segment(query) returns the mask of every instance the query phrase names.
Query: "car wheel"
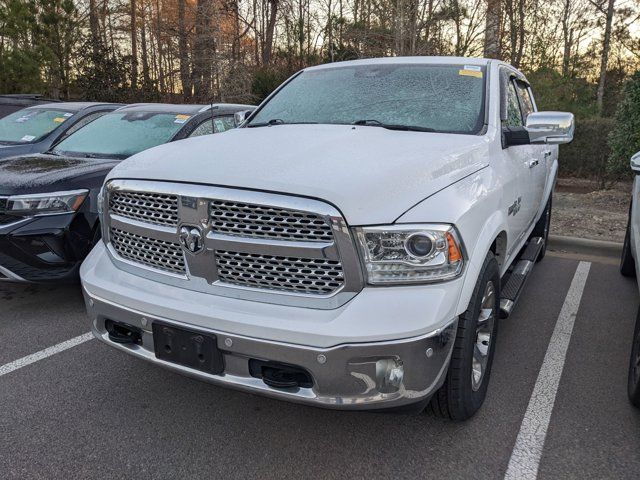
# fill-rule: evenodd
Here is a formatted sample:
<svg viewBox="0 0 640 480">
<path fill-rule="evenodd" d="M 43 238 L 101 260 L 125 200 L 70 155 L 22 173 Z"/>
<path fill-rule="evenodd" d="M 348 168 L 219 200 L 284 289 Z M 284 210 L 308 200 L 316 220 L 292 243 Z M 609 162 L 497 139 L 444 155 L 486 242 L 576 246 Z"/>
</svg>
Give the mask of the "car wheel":
<svg viewBox="0 0 640 480">
<path fill-rule="evenodd" d="M 633 343 L 632 345 L 628 379 L 628 392 L 629 398 L 632 404 L 640 409 L 640 310 L 639 310 L 634 331 Z"/>
<path fill-rule="evenodd" d="M 635 262 L 631 250 L 631 241 L 630 237 L 631 221 L 631 206 L 630 206 L 624 241 L 620 263 L 620 271 L 623 276 L 630 277 L 636 277 Z"/>
<path fill-rule="evenodd" d="M 469 419 L 479 410 L 485 399 L 490 376 L 496 340 L 500 291 L 500 279 L 498 263 L 490 251 L 485 260 L 468 308 L 459 318 L 457 332 L 449 367 L 444 384 L 434 395 L 431 401 L 431 408 L 436 415 L 459 421 Z"/>
<path fill-rule="evenodd" d="M 551 216 L 552 206 L 552 195 L 550 195 L 546 205 L 543 213 L 538 221 L 534 227 L 530 238 L 533 237 L 541 237 L 544 241 L 544 242 L 536 261 L 540 261 L 545 257 L 550 227 Z"/>
</svg>

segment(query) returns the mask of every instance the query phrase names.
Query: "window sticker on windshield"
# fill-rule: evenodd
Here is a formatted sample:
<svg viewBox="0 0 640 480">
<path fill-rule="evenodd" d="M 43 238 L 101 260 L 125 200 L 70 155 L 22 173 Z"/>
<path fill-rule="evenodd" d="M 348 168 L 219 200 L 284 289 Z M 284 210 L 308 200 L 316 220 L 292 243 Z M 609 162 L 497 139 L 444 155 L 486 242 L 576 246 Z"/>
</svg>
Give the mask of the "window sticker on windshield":
<svg viewBox="0 0 640 480">
<path fill-rule="evenodd" d="M 16 123 L 23 123 L 29 120 L 31 118 L 27 116 L 23 116 L 16 119 L 15 120 Z"/>
<path fill-rule="evenodd" d="M 483 74 L 480 68 L 478 67 L 468 66 L 464 66 L 464 68 L 458 71 L 459 75 L 464 76 L 469 76 L 479 78 L 483 78 Z"/>
<path fill-rule="evenodd" d="M 66 121 L 66 118 L 62 117 L 57 117 L 52 120 L 57 123 L 62 123 Z"/>
<path fill-rule="evenodd" d="M 174 123 L 181 124 L 185 123 L 190 117 L 190 115 L 177 114 L 175 117 Z"/>
<path fill-rule="evenodd" d="M 73 113 L 69 112 L 66 113 L 65 112 L 63 116 L 65 117 L 69 117 L 73 116 Z"/>
<path fill-rule="evenodd" d="M 36 137 L 32 135 L 24 135 L 21 139 L 21 141 L 29 142 L 35 139 Z"/>
</svg>

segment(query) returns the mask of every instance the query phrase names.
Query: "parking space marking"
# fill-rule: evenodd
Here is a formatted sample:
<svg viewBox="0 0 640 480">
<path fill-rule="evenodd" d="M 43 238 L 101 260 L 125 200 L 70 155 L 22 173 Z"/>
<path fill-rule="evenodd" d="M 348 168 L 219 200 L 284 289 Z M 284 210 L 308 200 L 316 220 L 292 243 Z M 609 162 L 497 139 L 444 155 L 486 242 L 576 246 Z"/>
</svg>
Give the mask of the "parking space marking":
<svg viewBox="0 0 640 480">
<path fill-rule="evenodd" d="M 505 477 L 509 480 L 536 479 L 547 432 L 575 321 L 591 265 L 590 262 L 581 261 L 578 265 L 559 315 L 540 370 L 511 455 Z"/>
<path fill-rule="evenodd" d="M 45 349 L 1 366 L 0 367 L 0 377 L 26 366 L 34 363 L 51 356 L 86 342 L 95 338 L 91 332 L 89 332 L 82 335 L 78 336 Z"/>
</svg>

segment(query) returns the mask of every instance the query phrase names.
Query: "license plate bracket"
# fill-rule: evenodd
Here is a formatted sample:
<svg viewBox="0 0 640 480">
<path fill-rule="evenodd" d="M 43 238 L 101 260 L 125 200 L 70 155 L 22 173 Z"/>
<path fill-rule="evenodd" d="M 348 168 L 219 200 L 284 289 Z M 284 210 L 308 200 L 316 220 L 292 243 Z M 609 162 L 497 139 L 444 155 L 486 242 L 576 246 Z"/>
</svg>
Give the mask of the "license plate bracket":
<svg viewBox="0 0 640 480">
<path fill-rule="evenodd" d="M 218 348 L 216 336 L 187 329 L 180 328 L 160 322 L 153 322 L 152 327 L 154 343 L 154 349 L 156 358 L 211 374 L 221 374 L 224 370 L 224 362 L 222 354 Z"/>
</svg>

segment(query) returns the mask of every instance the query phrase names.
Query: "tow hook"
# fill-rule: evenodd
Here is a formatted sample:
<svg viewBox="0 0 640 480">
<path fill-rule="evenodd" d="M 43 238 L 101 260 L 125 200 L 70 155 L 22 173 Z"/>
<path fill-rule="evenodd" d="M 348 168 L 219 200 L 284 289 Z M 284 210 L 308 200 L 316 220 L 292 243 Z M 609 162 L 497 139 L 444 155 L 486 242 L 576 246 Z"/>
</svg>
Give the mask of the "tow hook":
<svg viewBox="0 0 640 480">
<path fill-rule="evenodd" d="M 305 370 L 299 367 L 275 362 L 271 362 L 252 359 L 249 362 L 250 374 L 254 377 L 262 379 L 265 384 L 273 388 L 310 388 L 314 385 L 311 375 Z"/>
<path fill-rule="evenodd" d="M 116 343 L 123 344 L 131 344 L 142 345 L 142 329 L 126 324 L 109 320 L 105 320 L 105 326 L 110 340 Z"/>
</svg>

